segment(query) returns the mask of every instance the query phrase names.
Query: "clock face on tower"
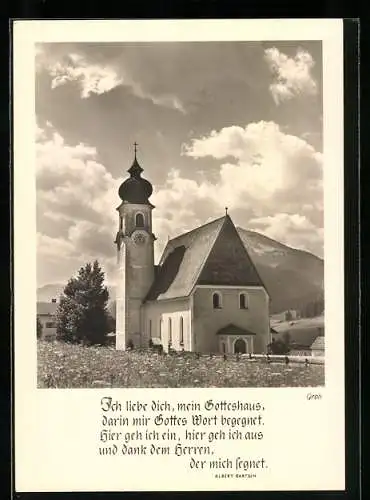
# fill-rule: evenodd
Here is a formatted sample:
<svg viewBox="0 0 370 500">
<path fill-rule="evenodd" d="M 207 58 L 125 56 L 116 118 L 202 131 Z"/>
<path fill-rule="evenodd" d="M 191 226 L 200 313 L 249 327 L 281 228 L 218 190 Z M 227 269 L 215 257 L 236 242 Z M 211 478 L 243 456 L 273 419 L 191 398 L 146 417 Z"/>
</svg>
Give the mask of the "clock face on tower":
<svg viewBox="0 0 370 500">
<path fill-rule="evenodd" d="M 144 234 L 142 233 L 138 233 L 134 236 L 134 240 L 135 244 L 140 245 L 141 245 L 145 244 L 146 238 Z"/>
</svg>

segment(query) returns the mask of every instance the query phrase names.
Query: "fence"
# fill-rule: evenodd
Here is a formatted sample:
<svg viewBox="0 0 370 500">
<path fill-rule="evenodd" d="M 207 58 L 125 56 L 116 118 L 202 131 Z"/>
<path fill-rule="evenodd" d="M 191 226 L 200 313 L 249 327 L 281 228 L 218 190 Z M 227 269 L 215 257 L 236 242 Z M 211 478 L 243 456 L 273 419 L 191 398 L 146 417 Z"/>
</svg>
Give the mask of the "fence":
<svg viewBox="0 0 370 500">
<path fill-rule="evenodd" d="M 233 361 L 255 361 L 257 360 L 261 362 L 272 363 L 284 363 L 286 364 L 293 363 L 309 365 L 323 365 L 325 362 L 325 356 L 313 356 L 293 355 L 253 354 L 223 354 L 218 352 L 212 353 L 203 353 L 184 351 L 171 351 L 168 353 L 163 353 L 166 355 L 181 356 L 201 358 L 216 358 Z"/>
</svg>

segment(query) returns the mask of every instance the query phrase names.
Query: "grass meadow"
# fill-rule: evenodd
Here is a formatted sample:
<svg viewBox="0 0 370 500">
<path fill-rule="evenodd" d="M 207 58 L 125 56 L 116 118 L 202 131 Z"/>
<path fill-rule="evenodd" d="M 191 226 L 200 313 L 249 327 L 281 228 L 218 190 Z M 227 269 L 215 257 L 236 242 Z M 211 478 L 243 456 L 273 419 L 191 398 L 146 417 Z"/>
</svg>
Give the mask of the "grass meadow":
<svg viewBox="0 0 370 500">
<path fill-rule="evenodd" d="M 38 342 L 38 388 L 81 388 L 114 387 L 118 388 L 131 387 L 161 388 L 192 387 L 315 387 L 324 385 L 324 365 L 285 364 L 277 362 L 269 363 L 264 359 L 254 359 L 242 358 L 238 360 L 233 356 L 224 360 L 222 356 L 197 356 L 193 353 L 171 354 L 159 354 L 149 351 L 118 351 L 113 347 L 87 347 L 55 341 L 39 341 Z"/>
</svg>

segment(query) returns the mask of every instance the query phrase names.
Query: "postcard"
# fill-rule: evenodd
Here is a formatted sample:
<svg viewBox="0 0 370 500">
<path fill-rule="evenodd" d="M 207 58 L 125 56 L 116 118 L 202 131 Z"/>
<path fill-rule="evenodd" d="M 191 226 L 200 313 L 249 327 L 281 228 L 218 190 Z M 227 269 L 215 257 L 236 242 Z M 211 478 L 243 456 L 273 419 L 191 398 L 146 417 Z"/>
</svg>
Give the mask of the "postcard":
<svg viewBox="0 0 370 500">
<path fill-rule="evenodd" d="M 343 46 L 341 20 L 209 20 L 63 21 L 14 21 L 14 230 L 15 488 L 17 492 L 50 491 L 196 491 L 341 490 L 345 489 L 344 390 L 343 133 Z"/>
</svg>

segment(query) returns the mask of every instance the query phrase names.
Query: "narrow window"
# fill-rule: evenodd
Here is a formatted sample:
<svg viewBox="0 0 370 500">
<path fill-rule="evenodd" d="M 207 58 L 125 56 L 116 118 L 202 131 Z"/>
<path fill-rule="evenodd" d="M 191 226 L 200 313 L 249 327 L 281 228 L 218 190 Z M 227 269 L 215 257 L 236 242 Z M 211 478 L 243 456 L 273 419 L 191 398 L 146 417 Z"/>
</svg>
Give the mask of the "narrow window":
<svg viewBox="0 0 370 500">
<path fill-rule="evenodd" d="M 180 345 L 183 345 L 184 343 L 184 329 L 183 318 L 181 315 L 180 320 Z"/>
<path fill-rule="evenodd" d="M 216 309 L 220 309 L 222 307 L 221 304 L 221 295 L 217 292 L 216 291 L 213 295 L 213 308 Z"/>
<path fill-rule="evenodd" d="M 239 296 L 239 308 L 242 309 L 248 309 L 248 299 L 247 294 L 243 293 L 242 292 Z"/>
<path fill-rule="evenodd" d="M 136 224 L 136 227 L 144 227 L 144 218 L 143 214 L 137 212 L 135 220 Z"/>
<path fill-rule="evenodd" d="M 172 321 L 170 317 L 168 320 L 168 339 L 169 343 L 172 343 Z"/>
<path fill-rule="evenodd" d="M 159 326 L 159 336 L 161 340 L 162 338 L 162 329 L 163 321 L 164 320 L 160 319 Z"/>
<path fill-rule="evenodd" d="M 226 351 L 226 347 L 225 343 L 222 343 L 222 353 L 225 353 Z"/>
<path fill-rule="evenodd" d="M 152 320 L 149 320 L 149 337 L 151 340 L 152 336 Z"/>
</svg>

